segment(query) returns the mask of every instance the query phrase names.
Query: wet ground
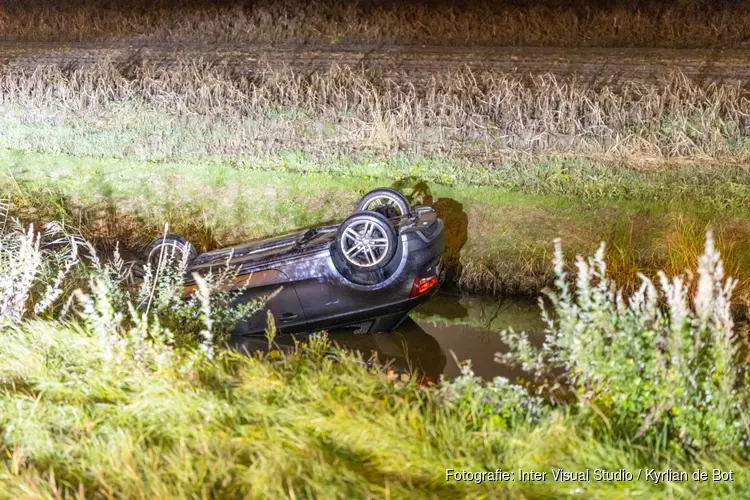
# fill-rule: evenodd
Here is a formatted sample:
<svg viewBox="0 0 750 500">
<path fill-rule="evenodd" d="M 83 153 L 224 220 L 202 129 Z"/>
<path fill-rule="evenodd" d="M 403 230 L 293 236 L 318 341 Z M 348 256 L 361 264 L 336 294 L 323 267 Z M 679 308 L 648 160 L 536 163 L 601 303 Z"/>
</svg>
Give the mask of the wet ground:
<svg viewBox="0 0 750 500">
<path fill-rule="evenodd" d="M 495 362 L 495 353 L 508 351 L 497 332 L 510 328 L 518 331 L 525 331 L 532 335 L 532 339 L 541 342 L 544 326 L 540 317 L 538 304 L 535 300 L 515 298 L 475 297 L 448 289 L 441 291 L 429 301 L 415 310 L 407 320 L 394 332 L 383 334 L 356 334 L 350 331 L 329 331 L 329 338 L 342 347 L 362 353 L 364 360 L 376 355 L 379 362 L 389 363 L 394 372 L 401 373 L 416 371 L 430 379 L 435 379 L 442 375 L 453 378 L 460 373 L 460 363 L 470 360 L 474 373 L 486 379 L 501 375 L 514 379 L 522 373 Z M 243 351 L 268 350 L 268 341 L 263 337 L 237 337 L 232 340 L 233 346 Z M 275 341 L 281 349 L 292 349 L 296 341 L 305 341 L 305 336 L 279 335 Z"/>
</svg>

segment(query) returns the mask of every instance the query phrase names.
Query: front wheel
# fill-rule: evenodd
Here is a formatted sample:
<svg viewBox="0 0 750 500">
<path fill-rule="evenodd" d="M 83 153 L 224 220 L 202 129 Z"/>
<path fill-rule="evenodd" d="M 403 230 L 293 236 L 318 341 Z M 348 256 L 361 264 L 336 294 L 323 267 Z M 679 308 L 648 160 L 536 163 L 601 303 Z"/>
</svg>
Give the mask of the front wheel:
<svg viewBox="0 0 750 500">
<path fill-rule="evenodd" d="M 381 214 L 388 218 L 399 217 L 406 215 L 410 212 L 411 208 L 408 201 L 399 191 L 389 188 L 379 188 L 369 192 L 362 197 L 358 204 L 357 211 L 373 211 Z"/>
<path fill-rule="evenodd" d="M 377 212 L 358 212 L 346 219 L 338 228 L 335 244 L 337 251 L 350 269 L 357 271 L 372 271 L 384 268 L 393 258 L 397 249 L 397 236 L 388 219 L 383 215 Z"/>
</svg>

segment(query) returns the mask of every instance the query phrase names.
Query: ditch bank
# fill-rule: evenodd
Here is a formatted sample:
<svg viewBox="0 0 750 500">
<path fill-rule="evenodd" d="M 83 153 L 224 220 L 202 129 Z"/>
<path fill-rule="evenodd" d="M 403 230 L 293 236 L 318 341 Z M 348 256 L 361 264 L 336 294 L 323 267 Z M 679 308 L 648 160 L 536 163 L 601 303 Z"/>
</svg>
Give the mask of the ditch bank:
<svg viewBox="0 0 750 500">
<path fill-rule="evenodd" d="M 374 168 L 364 174 L 316 173 L 245 168 L 227 163 L 153 162 L 0 150 L 0 197 L 10 200 L 11 212 L 28 221 L 62 220 L 81 231 L 83 236 L 104 249 L 112 249 L 118 241 L 122 249 L 136 249 L 162 232 L 166 221 L 170 231 L 185 235 L 201 251 L 340 220 L 347 216 L 364 193 L 378 186 L 392 186 L 404 192 L 414 204 L 432 205 L 446 222 L 446 257 L 451 280 L 466 292 L 535 296 L 552 281 L 553 239 L 561 238 L 566 255 L 593 255 L 602 240 L 607 242 L 607 259 L 611 276 L 627 289 L 638 285 L 637 272 L 653 277 L 660 268 L 672 276 L 694 268 L 702 251 L 706 228 L 712 228 L 729 274 L 739 279 L 736 296 L 738 303 L 746 301 L 750 280 L 750 215 L 739 207 L 724 211 L 701 202 L 595 197 L 529 193 L 513 188 L 424 181 L 417 175 L 373 175 Z"/>
</svg>

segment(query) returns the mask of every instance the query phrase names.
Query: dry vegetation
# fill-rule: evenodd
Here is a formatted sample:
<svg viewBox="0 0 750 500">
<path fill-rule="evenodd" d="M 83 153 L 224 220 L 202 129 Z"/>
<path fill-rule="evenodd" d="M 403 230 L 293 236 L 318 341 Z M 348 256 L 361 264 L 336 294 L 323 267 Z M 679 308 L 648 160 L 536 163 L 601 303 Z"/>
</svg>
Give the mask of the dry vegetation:
<svg viewBox="0 0 750 500">
<path fill-rule="evenodd" d="M 143 65 L 120 68 L 104 64 L 94 71 L 68 70 L 46 66 L 33 71 L 9 70 L 0 75 L 0 98 L 5 146 L 39 148 L 33 141 L 55 142 L 54 130 L 40 138 L 40 130 L 28 126 L 71 126 L 85 137 L 103 129 L 114 133 L 121 126 L 120 136 L 138 142 L 138 156 L 147 159 L 192 156 L 186 151 L 197 148 L 194 156 L 235 157 L 260 151 L 328 152 L 409 151 L 421 154 L 461 154 L 489 164 L 512 155 L 567 153 L 637 159 L 687 158 L 738 164 L 748 159 L 747 137 L 750 132 L 750 101 L 746 85 L 699 85 L 677 72 L 661 84 L 629 82 L 594 87 L 575 80 L 559 80 L 549 75 L 530 78 L 502 74 L 462 72 L 436 75 L 425 87 L 397 83 L 376 74 L 342 69 L 308 75 L 285 71 L 261 71 L 253 76 L 233 74 L 230 68 L 185 62 L 169 70 Z M 186 141 L 185 131 L 193 130 L 200 140 Z"/>
<path fill-rule="evenodd" d="M 300 1 L 214 2 L 207 0 L 169 0 L 129 2 L 126 8 L 116 3 L 99 0 L 58 2 L 57 6 L 9 0 L 0 14 L 0 38 L 19 40 L 96 40 L 133 37 L 177 41 L 189 40 L 251 42 L 284 42 L 478 44 L 496 45 L 725 47 L 740 46 L 750 41 L 750 11 L 746 0 L 717 2 L 701 1 L 643 2 L 633 1 L 565 2 L 542 1 L 533 3 L 473 1 L 458 7 L 439 2 L 414 3 L 393 1 L 342 2 L 331 0 Z"/>
</svg>

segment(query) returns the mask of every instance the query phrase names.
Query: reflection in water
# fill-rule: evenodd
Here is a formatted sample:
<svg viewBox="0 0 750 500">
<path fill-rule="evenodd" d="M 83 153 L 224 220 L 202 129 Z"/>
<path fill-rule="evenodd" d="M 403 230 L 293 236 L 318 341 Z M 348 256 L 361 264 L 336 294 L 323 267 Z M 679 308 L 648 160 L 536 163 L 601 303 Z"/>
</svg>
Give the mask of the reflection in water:
<svg viewBox="0 0 750 500">
<path fill-rule="evenodd" d="M 526 331 L 535 345 L 541 345 L 545 325 L 541 319 L 538 303 L 534 300 L 523 298 L 491 298 L 466 296 L 450 290 L 442 290 L 436 296 L 412 313 L 412 317 L 425 332 L 437 340 L 446 354 L 447 360 L 444 374 L 449 377 L 454 377 L 460 374 L 460 363 L 471 360 L 472 369 L 476 375 L 489 379 L 499 375 L 514 379 L 522 375 L 521 369 L 513 369 L 495 362 L 495 354 L 507 352 L 508 348 L 501 340 L 498 334 L 502 330 L 511 328 L 518 332 Z M 455 317 L 455 304 L 459 304 L 465 312 L 464 316 L 459 318 Z"/>
<path fill-rule="evenodd" d="M 390 362 L 390 368 L 398 373 L 418 373 L 429 380 L 435 380 L 442 374 L 452 378 L 460 373 L 459 363 L 471 360 L 473 370 L 477 375 L 487 379 L 500 375 L 515 379 L 523 373 L 516 369 L 512 369 L 494 362 L 496 352 L 507 352 L 507 347 L 500 339 L 498 332 L 508 328 L 528 332 L 535 343 L 540 344 L 544 327 L 536 301 L 526 299 L 490 298 L 466 296 L 449 290 L 441 290 L 435 297 L 415 310 L 412 314 L 395 332 L 383 334 L 356 334 L 349 330 L 329 330 L 329 339 L 341 347 L 362 353 L 364 359 L 369 359 L 374 353 L 381 363 Z M 268 351 L 268 342 L 263 336 L 245 337 L 237 336 L 232 339 L 232 346 L 246 352 Z M 274 342 L 283 350 L 293 350 L 295 341 L 304 341 L 306 335 L 279 335 Z"/>
<path fill-rule="evenodd" d="M 328 332 L 328 337 L 331 342 L 345 349 L 360 352 L 366 361 L 374 355 L 380 363 L 388 363 L 388 368 L 399 374 L 417 373 L 428 380 L 437 381 L 443 372 L 446 365 L 446 358 L 437 340 L 428 334 L 414 321 L 406 319 L 396 332 L 377 334 L 356 334 L 349 330 L 332 330 Z M 247 353 L 262 351 L 267 352 L 269 347 L 266 338 L 262 336 L 232 337 L 230 345 L 234 348 Z M 295 342 L 304 341 L 307 335 L 280 334 L 273 341 L 279 349 L 286 352 L 293 351 Z"/>
</svg>

